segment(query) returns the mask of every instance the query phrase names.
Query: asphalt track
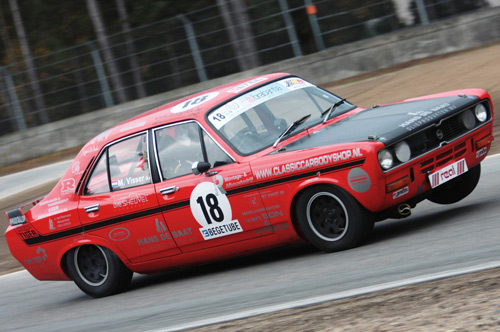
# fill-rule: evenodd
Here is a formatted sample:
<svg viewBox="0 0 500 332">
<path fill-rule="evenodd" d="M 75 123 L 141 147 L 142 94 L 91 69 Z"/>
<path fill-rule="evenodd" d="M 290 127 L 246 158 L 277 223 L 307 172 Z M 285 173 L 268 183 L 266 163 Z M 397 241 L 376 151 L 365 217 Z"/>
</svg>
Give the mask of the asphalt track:
<svg viewBox="0 0 500 332">
<path fill-rule="evenodd" d="M 35 187 L 60 178 L 71 164 L 72 160 L 67 160 L 45 166 L 43 166 L 5 176 L 0 177 L 0 199 L 3 199 L 11 195 L 14 195 L 23 191 L 30 187 Z"/>
<path fill-rule="evenodd" d="M 149 277 L 136 275 L 128 292 L 99 300 L 92 299 L 80 292 L 72 282 L 39 282 L 24 271 L 0 277 L 0 330 L 5 331 L 139 331 L 163 331 L 187 329 L 209 323 L 340 298 L 347 296 L 469 272 L 499 265 L 500 249 L 500 206 L 498 202 L 500 191 L 500 154 L 488 158 L 483 162 L 482 176 L 477 188 L 469 197 L 454 205 L 442 206 L 424 202 L 415 209 L 411 217 L 400 221 L 390 220 L 378 224 L 370 241 L 362 247 L 334 254 L 324 254 L 307 245 L 281 249 L 249 257 Z"/>
</svg>

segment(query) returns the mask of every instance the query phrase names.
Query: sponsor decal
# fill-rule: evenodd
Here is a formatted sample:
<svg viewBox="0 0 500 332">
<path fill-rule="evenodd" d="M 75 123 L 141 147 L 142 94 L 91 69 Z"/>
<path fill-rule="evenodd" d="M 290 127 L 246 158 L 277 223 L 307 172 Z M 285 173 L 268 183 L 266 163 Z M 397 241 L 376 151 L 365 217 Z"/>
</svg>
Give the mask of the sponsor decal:
<svg viewBox="0 0 500 332">
<path fill-rule="evenodd" d="M 177 105 L 172 108 L 171 111 L 173 113 L 179 113 L 187 111 L 196 107 L 211 100 L 216 97 L 220 93 L 218 92 L 212 92 L 203 95 L 192 98 Z"/>
<path fill-rule="evenodd" d="M 50 231 L 51 230 L 56 230 L 57 228 L 68 227 L 66 226 L 71 226 L 71 214 L 68 214 L 64 215 L 60 215 L 54 218 L 55 219 L 49 218 L 48 222 Z M 67 209 L 64 209 L 60 212 L 64 212 L 68 210 Z M 58 206 L 56 210 L 60 209 L 59 208 Z"/>
<path fill-rule="evenodd" d="M 264 221 L 264 223 L 265 227 L 264 227 L 254 230 L 254 233 L 259 234 L 264 234 L 276 231 L 282 231 L 290 228 L 288 224 L 286 223 L 284 223 L 273 225 L 268 221 Z"/>
<path fill-rule="evenodd" d="M 430 182 L 432 189 L 451 180 L 468 171 L 468 169 L 465 158 L 458 161 L 448 166 L 443 168 L 436 172 L 429 175 L 428 178 Z"/>
<path fill-rule="evenodd" d="M 111 230 L 108 235 L 109 238 L 114 241 L 123 241 L 129 238 L 130 234 L 130 231 L 126 228 L 122 227 L 118 227 Z"/>
<path fill-rule="evenodd" d="M 193 190 L 190 197 L 190 206 L 193 216 L 201 227 L 199 230 L 205 240 L 217 238 L 241 232 L 243 231 L 238 220 L 233 220 L 231 206 L 226 194 L 221 192 L 218 187 L 212 182 L 201 182 Z"/>
<path fill-rule="evenodd" d="M 30 224 L 26 224 L 16 228 L 16 231 L 23 240 L 29 239 L 33 238 L 38 237 L 38 234 Z"/>
<path fill-rule="evenodd" d="M 226 186 L 228 189 L 246 184 L 251 183 L 255 180 L 253 176 L 247 177 L 247 172 L 242 175 L 240 174 L 225 178 Z"/>
<path fill-rule="evenodd" d="M 90 140 L 90 144 L 94 144 L 98 142 L 102 142 L 103 140 L 107 140 L 109 135 L 112 131 L 114 129 L 110 129 L 103 132 L 97 136 L 91 141 Z"/>
<path fill-rule="evenodd" d="M 164 115 L 159 115 L 154 118 L 151 124 L 154 126 L 160 124 L 164 123 L 166 119 L 168 119 L 169 116 L 166 114 L 162 114 Z"/>
<path fill-rule="evenodd" d="M 273 83 L 269 84 L 251 91 L 222 106 L 210 114 L 209 120 L 216 129 L 219 129 L 236 117 L 254 107 L 271 99 L 289 92 L 291 91 L 278 82 Z"/>
<path fill-rule="evenodd" d="M 335 163 L 348 160 L 352 158 L 362 157 L 363 155 L 359 148 L 354 148 L 316 157 L 280 165 L 275 167 L 258 170 L 255 171 L 255 175 L 257 180 L 259 180 L 294 172 L 324 165 L 334 164 Z"/>
<path fill-rule="evenodd" d="M 99 151 L 99 150 L 98 146 L 89 146 L 91 147 L 84 148 L 82 151 L 83 156 L 86 157 L 88 153 L 89 154 L 93 154 Z"/>
<path fill-rule="evenodd" d="M 417 195 L 422 193 L 423 191 L 424 186 L 426 183 L 425 179 L 417 188 L 417 193 L 416 193 Z"/>
<path fill-rule="evenodd" d="M 458 107 L 448 103 L 444 103 L 425 111 L 413 112 L 408 113 L 408 115 L 412 115 L 413 117 L 406 121 L 400 124 L 399 127 L 403 128 L 409 131 L 411 131 L 436 119 L 442 115 L 449 113 L 451 111 L 456 109 Z"/>
<path fill-rule="evenodd" d="M 355 191 L 361 193 L 365 192 L 369 190 L 371 186 L 371 181 L 369 175 L 363 169 L 359 168 L 353 168 L 348 174 L 348 182 L 350 187 Z"/>
<path fill-rule="evenodd" d="M 214 183 L 219 189 L 221 193 L 226 194 L 226 192 L 224 188 L 223 187 L 224 182 L 224 178 L 220 175 L 217 174 L 213 179 Z"/>
<path fill-rule="evenodd" d="M 74 192 L 76 188 L 76 183 L 75 179 L 71 178 L 69 178 L 61 181 L 61 193 L 66 194 L 70 192 Z"/>
<path fill-rule="evenodd" d="M 274 231 L 274 229 L 270 222 L 267 220 L 263 222 L 265 223 L 263 224 L 266 226 L 255 230 L 253 231 L 257 234 L 263 234 L 270 233 Z"/>
<path fill-rule="evenodd" d="M 476 154 L 476 158 L 479 158 L 483 156 L 487 153 L 487 147 L 483 147 L 483 148 L 477 151 Z"/>
<path fill-rule="evenodd" d="M 137 239 L 136 238 L 137 243 L 141 249 L 141 252 L 144 253 L 152 252 L 156 250 L 164 249 L 168 249 L 176 246 L 175 245 L 172 240 L 172 237 L 168 230 L 163 221 L 156 218 L 155 221 L 155 225 L 157 233 Z"/>
<path fill-rule="evenodd" d="M 263 199 L 267 199 L 285 195 L 285 191 L 284 190 L 276 191 L 272 191 L 268 190 L 270 191 L 265 191 L 261 193 L 262 200 Z"/>
<path fill-rule="evenodd" d="M 113 208 L 117 209 L 121 208 L 125 208 L 138 205 L 147 203 L 148 199 L 146 195 L 132 194 L 128 195 L 125 199 L 119 200 L 113 203 Z"/>
<path fill-rule="evenodd" d="M 276 84 L 272 84 L 257 90 L 249 92 L 247 95 L 247 100 L 248 100 L 252 103 L 253 103 L 262 99 L 267 100 L 272 99 L 269 97 L 273 97 L 282 94 L 287 91 L 285 90 L 280 86 Z"/>
<path fill-rule="evenodd" d="M 46 252 L 44 248 L 40 247 L 38 247 L 36 251 L 36 255 L 38 256 L 34 256 L 30 259 L 24 260 L 24 264 L 26 265 L 37 264 L 43 263 L 47 258 L 48 257 Z"/>
<path fill-rule="evenodd" d="M 290 90 L 294 90 L 304 88 L 308 86 L 312 86 L 313 85 L 307 82 L 302 79 L 298 78 L 290 78 L 292 79 L 287 79 L 280 81 L 281 84 Z"/>
<path fill-rule="evenodd" d="M 156 250 L 164 249 L 168 249 L 172 248 L 176 246 L 173 239 L 179 244 L 183 244 L 193 242 L 192 232 L 192 228 L 190 227 L 169 232 L 163 220 L 156 218 L 155 223 L 157 234 L 155 234 L 137 239 L 136 240 L 140 248 L 142 253 L 152 252 Z"/>
<path fill-rule="evenodd" d="M 280 205 L 273 205 L 275 206 L 270 206 L 270 207 L 266 209 L 267 208 L 261 208 L 253 210 L 243 212 L 242 215 L 245 216 L 252 214 L 254 214 L 264 212 L 267 210 L 273 210 L 280 209 Z M 263 219 L 268 219 L 267 217 Z M 249 221 L 247 220 L 247 222 L 251 222 Z"/>
<path fill-rule="evenodd" d="M 53 198 L 49 200 L 45 200 L 39 203 L 38 202 L 38 206 L 43 206 L 45 205 L 54 203 L 59 201 L 60 199 L 60 197 L 55 197 L 57 198 Z"/>
<path fill-rule="evenodd" d="M 394 192 L 393 195 L 393 199 L 396 199 L 400 197 L 409 193 L 409 186 L 407 186 L 403 188 Z"/>
<path fill-rule="evenodd" d="M 72 174 L 79 174 L 80 172 L 80 161 L 75 161 L 72 165 Z"/>
<path fill-rule="evenodd" d="M 251 217 L 251 218 L 244 220 L 248 223 L 251 223 L 260 221 L 264 220 L 264 225 L 269 220 L 281 217 L 284 217 L 284 214 L 279 205 L 272 207 L 268 209 L 260 209 L 255 211 L 261 211 L 259 210 L 266 211 L 259 215 Z M 279 208 L 274 210 L 273 209 L 273 208 Z"/>
<path fill-rule="evenodd" d="M 259 83 L 267 80 L 269 78 L 263 77 L 258 77 L 260 78 L 256 78 L 243 83 L 235 87 L 228 90 L 227 91 L 227 92 L 232 93 L 238 93 L 250 87 Z"/>
<path fill-rule="evenodd" d="M 263 86 L 247 93 L 231 101 L 210 114 L 209 120 L 218 130 L 226 124 L 239 115 L 258 105 L 278 96 L 282 95 L 294 90 L 304 88 L 312 85 L 304 80 L 296 78 L 289 79 L 286 79 Z"/>
</svg>

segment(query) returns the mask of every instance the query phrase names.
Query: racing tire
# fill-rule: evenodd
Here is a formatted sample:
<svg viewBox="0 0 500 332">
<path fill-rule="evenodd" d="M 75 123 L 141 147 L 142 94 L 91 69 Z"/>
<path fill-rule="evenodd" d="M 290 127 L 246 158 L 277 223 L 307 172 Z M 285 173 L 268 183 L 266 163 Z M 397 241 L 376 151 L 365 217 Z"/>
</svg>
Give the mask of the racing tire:
<svg viewBox="0 0 500 332">
<path fill-rule="evenodd" d="M 479 164 L 472 168 L 467 172 L 456 178 L 432 190 L 430 195 L 427 199 L 433 203 L 442 204 L 450 204 L 455 203 L 463 199 L 469 195 L 475 188 L 480 178 L 481 170 L 481 165 Z"/>
<path fill-rule="evenodd" d="M 296 211 L 297 221 L 301 232 L 305 239 L 317 248 L 326 252 L 333 252 L 352 248 L 357 246 L 363 242 L 369 235 L 373 229 L 374 223 L 368 212 L 347 192 L 339 188 L 327 185 L 320 185 L 306 189 L 299 198 L 296 205 Z"/>
<path fill-rule="evenodd" d="M 66 263 L 69 276 L 82 291 L 91 297 L 98 298 L 120 293 L 126 289 L 132 278 L 133 272 L 125 266 L 123 262 L 110 250 L 104 247 L 96 245 L 84 245 L 71 250 L 66 256 Z"/>
</svg>

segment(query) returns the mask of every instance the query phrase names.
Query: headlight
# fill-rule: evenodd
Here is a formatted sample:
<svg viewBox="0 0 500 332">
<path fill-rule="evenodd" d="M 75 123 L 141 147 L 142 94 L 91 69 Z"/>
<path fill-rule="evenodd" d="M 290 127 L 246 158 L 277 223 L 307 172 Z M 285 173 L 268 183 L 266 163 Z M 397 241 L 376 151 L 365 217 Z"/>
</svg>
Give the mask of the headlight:
<svg viewBox="0 0 500 332">
<path fill-rule="evenodd" d="M 473 110 L 467 110 L 460 115 L 460 118 L 464 126 L 467 130 L 474 128 L 476 121 L 475 117 L 472 111 Z"/>
<path fill-rule="evenodd" d="M 486 121 L 488 116 L 487 111 L 484 105 L 482 104 L 478 104 L 475 108 L 475 110 L 474 110 L 476 118 L 481 122 L 485 122 Z"/>
<path fill-rule="evenodd" d="M 381 167 L 385 170 L 386 170 L 392 167 L 393 163 L 393 157 L 391 153 L 386 149 L 383 149 L 378 152 L 378 160 Z"/>
<path fill-rule="evenodd" d="M 396 156 L 398 160 L 402 162 L 406 162 L 410 160 L 411 154 L 411 150 L 407 142 L 405 141 L 401 141 L 395 145 L 394 151 Z"/>
</svg>

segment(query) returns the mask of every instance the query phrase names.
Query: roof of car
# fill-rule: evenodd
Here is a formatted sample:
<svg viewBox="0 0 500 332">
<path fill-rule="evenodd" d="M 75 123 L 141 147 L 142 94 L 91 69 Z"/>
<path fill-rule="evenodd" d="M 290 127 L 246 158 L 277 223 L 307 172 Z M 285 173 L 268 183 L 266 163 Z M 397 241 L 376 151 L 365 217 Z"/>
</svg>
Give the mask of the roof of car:
<svg viewBox="0 0 500 332">
<path fill-rule="evenodd" d="M 168 103 L 136 116 L 119 124 L 107 131 L 107 142 L 126 135 L 153 127 L 187 119 L 198 119 L 204 117 L 205 113 L 216 105 L 233 98 L 242 93 L 270 81 L 290 75 L 286 73 L 273 73 L 271 74 L 257 76 L 229 83 L 196 93 Z"/>
</svg>

